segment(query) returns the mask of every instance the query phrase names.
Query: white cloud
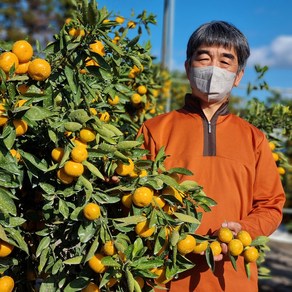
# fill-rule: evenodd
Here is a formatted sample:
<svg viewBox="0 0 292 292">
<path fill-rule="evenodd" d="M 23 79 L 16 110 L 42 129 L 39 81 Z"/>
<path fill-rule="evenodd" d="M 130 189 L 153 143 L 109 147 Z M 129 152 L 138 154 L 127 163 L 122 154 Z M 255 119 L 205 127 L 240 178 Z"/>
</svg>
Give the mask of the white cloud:
<svg viewBox="0 0 292 292">
<path fill-rule="evenodd" d="M 255 64 L 259 64 L 263 66 L 266 65 L 270 67 L 285 68 L 292 68 L 292 35 L 283 35 L 278 37 L 268 46 L 264 46 L 256 48 L 251 49 L 251 55 L 249 59 L 248 64 L 252 66 Z"/>
</svg>

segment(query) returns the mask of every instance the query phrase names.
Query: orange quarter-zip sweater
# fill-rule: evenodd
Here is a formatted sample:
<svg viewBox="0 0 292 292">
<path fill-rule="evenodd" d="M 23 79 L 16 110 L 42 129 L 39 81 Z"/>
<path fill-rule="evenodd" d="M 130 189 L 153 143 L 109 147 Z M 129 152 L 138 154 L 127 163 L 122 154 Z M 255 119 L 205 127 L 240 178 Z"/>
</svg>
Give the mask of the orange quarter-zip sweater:
<svg viewBox="0 0 292 292">
<path fill-rule="evenodd" d="M 218 230 L 224 221 L 240 222 L 242 229 L 247 230 L 253 238 L 262 235 L 268 236 L 275 231 L 281 222 L 282 216 L 282 209 L 285 201 L 285 197 L 279 174 L 265 135 L 258 129 L 238 116 L 228 113 L 228 103 L 223 104 L 213 116 L 211 120 L 207 120 L 196 98 L 187 93 L 185 100 L 185 104 L 182 109 L 163 114 L 146 121 L 142 126 L 139 133 L 144 135 L 144 147 L 150 151 L 149 158 L 153 159 L 161 147 L 165 146 L 165 153 L 170 156 L 165 160 L 165 168 L 183 167 L 192 171 L 193 175 L 184 179 L 192 179 L 204 188 L 206 195 L 214 199 L 217 203 L 210 212 L 204 213 L 201 224 L 196 233 L 201 235 L 210 234 Z M 171 282 L 168 287 L 171 292 L 185 292 L 189 291 L 206 292 L 228 291 L 233 292 L 247 291 L 252 292 L 258 290 L 256 264 L 251 264 L 251 279 L 247 278 L 242 257 L 238 257 L 236 272 L 227 257 L 223 260 L 215 263 L 215 270 L 214 274 L 208 267 L 204 256 L 198 255 L 193 258 L 196 264 L 193 269 L 182 274 L 179 279 Z"/>
</svg>

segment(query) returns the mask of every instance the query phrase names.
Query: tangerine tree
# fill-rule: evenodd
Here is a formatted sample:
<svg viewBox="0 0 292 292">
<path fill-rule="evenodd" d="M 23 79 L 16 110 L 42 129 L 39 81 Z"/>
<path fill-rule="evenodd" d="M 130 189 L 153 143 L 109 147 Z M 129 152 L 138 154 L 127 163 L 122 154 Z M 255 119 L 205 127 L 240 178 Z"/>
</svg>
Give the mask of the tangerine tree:
<svg viewBox="0 0 292 292">
<path fill-rule="evenodd" d="M 0 184 L 0 251 L 3 255 L 0 259 L 0 271 L 5 274 L 0 281 L 13 288 L 15 282 L 18 291 L 89 291 L 93 289 L 104 291 L 151 291 L 155 286 L 163 285 L 195 265 L 185 256 L 190 252 L 195 252 L 196 245 L 203 242 L 210 267 L 215 267 L 209 243 L 215 240 L 195 233 L 200 224 L 204 212 L 210 211 L 215 202 L 205 194 L 201 186 L 186 178 L 191 174 L 187 169 L 175 168 L 168 170 L 164 169 L 165 152 L 161 150 L 154 161 L 145 160 L 146 151 L 141 148 L 143 137 L 136 138 L 137 131 L 142 122 L 158 112 L 157 101 L 158 90 L 162 91 L 164 84 L 158 80 L 165 80 L 150 54 L 150 42 L 142 46 L 139 41 L 142 31 L 155 21 L 153 16 L 143 12 L 134 19 L 128 19 L 108 12 L 106 8 L 97 9 L 96 1 L 83 1 L 76 4 L 75 15 L 66 20 L 61 30 L 44 49 L 37 47 L 29 59 L 19 59 L 13 52 L 14 42 L 2 54 L 12 53 L 16 56 L 8 66 L 0 66 L 1 89 Z M 30 62 L 27 71 L 16 71 L 20 64 Z M 133 94 L 138 94 L 140 99 L 132 99 Z"/>
</svg>

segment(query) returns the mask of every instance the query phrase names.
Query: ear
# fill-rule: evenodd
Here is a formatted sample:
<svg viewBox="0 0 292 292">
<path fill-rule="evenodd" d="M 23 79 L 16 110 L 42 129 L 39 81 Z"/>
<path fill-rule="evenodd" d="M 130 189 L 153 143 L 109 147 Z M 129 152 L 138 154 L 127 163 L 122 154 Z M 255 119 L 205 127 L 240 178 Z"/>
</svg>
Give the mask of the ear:
<svg viewBox="0 0 292 292">
<path fill-rule="evenodd" d="M 185 68 L 185 71 L 188 78 L 189 78 L 189 68 L 190 64 L 188 60 L 186 60 L 184 64 Z"/>
<path fill-rule="evenodd" d="M 239 84 L 244 74 L 244 69 L 242 69 L 236 76 L 234 83 L 234 85 L 236 88 Z"/>
</svg>

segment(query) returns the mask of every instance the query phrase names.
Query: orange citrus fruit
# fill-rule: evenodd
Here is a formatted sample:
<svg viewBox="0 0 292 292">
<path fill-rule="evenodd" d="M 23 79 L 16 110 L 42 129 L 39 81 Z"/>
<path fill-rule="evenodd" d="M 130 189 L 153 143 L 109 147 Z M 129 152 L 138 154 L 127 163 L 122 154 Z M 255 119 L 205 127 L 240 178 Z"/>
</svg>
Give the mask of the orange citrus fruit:
<svg viewBox="0 0 292 292">
<path fill-rule="evenodd" d="M 59 169 L 58 168 L 57 175 L 58 179 L 64 184 L 70 184 L 74 181 L 74 177 L 69 175 L 65 172 L 64 168 L 63 167 Z"/>
<path fill-rule="evenodd" d="M 177 249 L 180 254 L 185 255 L 193 251 L 196 245 L 196 240 L 192 235 L 188 234 L 187 234 L 185 238 L 178 241 L 177 245 Z"/>
<path fill-rule="evenodd" d="M 181 204 L 183 201 L 182 197 L 178 190 L 171 186 L 168 186 L 166 187 L 162 190 L 162 194 L 165 195 L 171 195 L 175 197 Z"/>
<path fill-rule="evenodd" d="M 249 247 L 245 250 L 243 254 L 244 258 L 247 263 L 254 262 L 256 262 L 259 257 L 259 253 L 256 247 L 252 246 L 250 247 Z"/>
<path fill-rule="evenodd" d="M 122 24 L 123 23 L 125 19 L 123 17 L 119 16 L 118 15 L 115 19 L 115 20 L 117 23 Z"/>
<path fill-rule="evenodd" d="M 15 66 L 15 70 L 18 67 L 19 63 L 19 61 L 17 57 L 14 53 L 10 52 L 3 52 L 0 56 L 0 67 L 5 73 L 9 73 L 9 72 L 13 65 Z"/>
<path fill-rule="evenodd" d="M 278 161 L 279 159 L 279 154 L 274 152 L 273 151 L 272 155 L 275 161 Z"/>
<path fill-rule="evenodd" d="M 102 259 L 104 256 L 102 254 L 98 253 L 94 255 L 88 262 L 90 268 L 97 273 L 104 273 L 106 269 L 106 266 L 102 264 Z"/>
<path fill-rule="evenodd" d="M 15 126 L 16 136 L 20 136 L 25 134 L 26 133 L 28 129 L 28 125 L 27 124 L 24 120 L 20 119 L 15 119 L 14 121 L 13 119 L 14 128 Z"/>
<path fill-rule="evenodd" d="M 108 103 L 113 106 L 117 105 L 119 102 L 119 96 L 117 95 L 115 95 L 114 98 L 108 98 Z"/>
<path fill-rule="evenodd" d="M 40 58 L 36 58 L 30 62 L 28 69 L 28 75 L 34 80 L 39 81 L 43 81 L 47 79 L 51 74 L 51 65 L 45 60 Z"/>
<path fill-rule="evenodd" d="M 82 146 L 86 148 L 87 148 L 87 143 L 82 141 L 79 139 L 74 137 L 74 138 L 71 139 L 71 140 L 75 146 Z"/>
<path fill-rule="evenodd" d="M 136 23 L 132 21 L 130 21 L 127 23 L 127 27 L 131 29 L 134 29 L 136 27 Z"/>
<path fill-rule="evenodd" d="M 17 161 L 20 161 L 21 157 L 20 153 L 16 150 L 14 149 L 10 149 L 10 152 L 12 156 L 16 158 Z"/>
<path fill-rule="evenodd" d="M 124 194 L 122 197 L 121 201 L 124 206 L 128 208 L 131 208 L 132 204 L 132 194 L 130 193 L 126 193 L 128 194 Z"/>
<path fill-rule="evenodd" d="M 64 155 L 64 149 L 61 147 L 58 147 L 54 148 L 51 152 L 51 156 L 54 161 L 59 163 L 59 161 L 60 163 Z"/>
<path fill-rule="evenodd" d="M 221 242 L 228 243 L 233 239 L 233 234 L 231 230 L 229 228 L 225 227 L 221 227 L 218 232 L 218 238 Z"/>
<path fill-rule="evenodd" d="M 86 287 L 81 290 L 81 292 L 98 292 L 100 291 L 99 287 L 95 284 L 96 283 L 90 282 Z"/>
<path fill-rule="evenodd" d="M 147 87 L 143 85 L 139 85 L 141 86 L 138 86 L 137 91 L 140 95 L 146 94 L 147 92 Z"/>
<path fill-rule="evenodd" d="M 83 213 L 86 219 L 91 220 L 91 221 L 99 218 L 100 216 L 100 208 L 98 204 L 94 203 L 90 202 L 92 203 L 85 204 L 87 205 L 83 208 Z"/>
<path fill-rule="evenodd" d="M 193 250 L 194 253 L 199 254 L 205 251 L 207 248 L 209 244 L 209 242 L 207 241 L 202 241 L 204 242 L 197 243 Z"/>
<path fill-rule="evenodd" d="M 81 162 L 85 161 L 88 157 L 88 153 L 87 149 L 83 146 L 79 145 L 74 147 L 71 152 L 71 157 L 73 161 L 81 163 Z"/>
<path fill-rule="evenodd" d="M 30 61 L 23 63 L 19 63 L 18 67 L 16 68 L 15 73 L 20 75 L 21 74 L 26 74 L 28 72 L 28 68 L 30 63 Z"/>
<path fill-rule="evenodd" d="M 104 254 L 108 256 L 112 256 L 112 255 L 116 254 L 116 249 L 114 245 L 114 242 L 112 241 L 107 241 L 103 246 L 102 250 Z"/>
<path fill-rule="evenodd" d="M 272 151 L 275 150 L 276 146 L 275 143 L 270 141 L 269 144 L 269 146 Z"/>
<path fill-rule="evenodd" d="M 153 227 L 149 228 L 149 222 L 147 219 L 136 224 L 135 228 L 135 232 L 141 237 L 145 238 L 149 237 L 154 233 L 156 229 L 155 226 L 151 226 Z"/>
<path fill-rule="evenodd" d="M 12 292 L 15 284 L 13 278 L 9 276 L 4 276 L 0 278 L 0 291 L 3 292 Z"/>
<path fill-rule="evenodd" d="M 78 177 L 82 175 L 84 171 L 84 167 L 82 163 L 77 162 L 70 160 L 68 161 L 66 161 L 64 165 L 64 171 L 65 171 L 67 175 L 74 177 Z"/>
<path fill-rule="evenodd" d="M 213 256 L 216 256 L 221 254 L 222 250 L 222 248 L 219 242 L 218 241 L 214 241 L 212 242 L 211 242 L 209 246 L 212 252 Z"/>
<path fill-rule="evenodd" d="M 9 255 L 13 251 L 14 247 L 14 246 L 3 240 L 0 240 L 0 257 L 5 257 Z"/>
<path fill-rule="evenodd" d="M 277 168 L 277 169 L 280 175 L 284 175 L 286 172 L 285 168 L 284 168 L 280 166 L 278 167 Z"/>
<path fill-rule="evenodd" d="M 131 100 L 132 104 L 137 105 L 135 104 L 140 104 L 142 99 L 141 95 L 137 93 L 135 93 L 131 96 Z"/>
<path fill-rule="evenodd" d="M 28 101 L 24 99 L 21 99 L 17 101 L 15 105 L 15 107 L 21 107 Z"/>
<path fill-rule="evenodd" d="M 95 140 L 96 134 L 94 130 L 89 128 L 84 128 L 80 130 L 79 135 L 80 138 L 82 142 L 86 143 L 91 142 Z"/>
<path fill-rule="evenodd" d="M 237 256 L 241 254 L 244 248 L 242 242 L 238 239 L 232 239 L 228 244 L 228 249 L 229 253 L 233 256 Z"/>
<path fill-rule="evenodd" d="M 152 272 L 157 275 L 157 278 L 155 278 L 155 282 L 159 284 L 165 284 L 170 281 L 172 280 L 172 278 L 168 279 L 166 277 L 166 268 L 164 267 L 160 267 L 153 269 Z"/>
<path fill-rule="evenodd" d="M 162 208 L 164 207 L 166 203 L 162 196 L 155 194 L 153 197 L 153 199 L 151 203 L 153 207 Z"/>
<path fill-rule="evenodd" d="M 236 237 L 238 239 L 241 241 L 244 247 L 248 246 L 252 243 L 252 239 L 250 235 L 247 231 L 243 230 L 239 231 Z"/>
<path fill-rule="evenodd" d="M 97 40 L 93 43 L 92 42 L 89 46 L 91 52 L 92 51 L 100 55 L 100 56 L 104 56 L 105 54 L 104 46 L 101 41 Z"/>
<path fill-rule="evenodd" d="M 139 207 L 145 207 L 149 205 L 152 201 L 154 193 L 153 189 L 146 187 L 142 186 L 144 187 L 138 187 L 134 192 L 132 196 L 132 200 L 133 204 Z"/>
<path fill-rule="evenodd" d="M 108 122 L 110 119 L 110 114 L 107 112 L 101 112 L 103 113 L 99 113 L 98 116 L 100 120 L 104 122 Z"/>
<path fill-rule="evenodd" d="M 116 169 L 115 170 L 115 171 L 118 175 L 125 176 L 129 175 L 134 169 L 134 164 L 133 162 L 129 157 L 128 162 L 130 163 L 125 163 L 121 161 L 118 161 L 118 164 Z"/>
<path fill-rule="evenodd" d="M 14 43 L 12 47 L 12 52 L 18 57 L 19 63 L 24 63 L 29 62 L 33 55 L 33 48 L 30 43 L 25 40 L 21 40 L 14 42 Z"/>
</svg>

